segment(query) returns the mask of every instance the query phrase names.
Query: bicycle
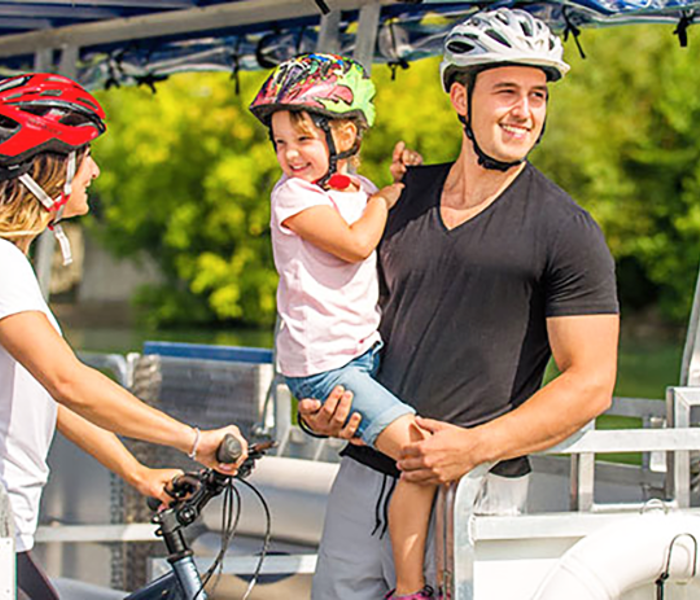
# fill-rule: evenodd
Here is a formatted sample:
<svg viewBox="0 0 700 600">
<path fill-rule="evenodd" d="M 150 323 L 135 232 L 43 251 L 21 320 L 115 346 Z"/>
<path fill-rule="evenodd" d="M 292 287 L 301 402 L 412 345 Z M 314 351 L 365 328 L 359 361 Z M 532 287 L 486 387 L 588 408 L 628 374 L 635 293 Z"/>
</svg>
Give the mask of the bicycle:
<svg viewBox="0 0 700 600">
<path fill-rule="evenodd" d="M 252 471 L 256 461 L 276 444 L 270 441 L 251 445 L 248 456 L 235 476 L 224 475 L 211 469 L 205 469 L 195 473 L 187 473 L 174 479 L 168 491 L 173 500 L 168 507 L 158 512 L 151 521 L 159 527 L 155 535 L 162 537 L 169 553 L 167 559 L 173 570 L 127 596 L 124 600 L 207 600 L 208 596 L 204 588 L 220 566 L 229 543 L 235 533 L 240 514 L 240 496 L 233 484 L 234 479 L 250 488 L 261 502 L 267 521 L 267 525 L 259 560 L 252 578 L 242 600 L 247 599 L 256 583 L 270 543 L 271 522 L 269 509 L 264 499 L 254 486 L 245 480 Z M 197 519 L 206 504 L 221 493 L 225 493 L 223 510 L 225 520 L 222 537 L 222 547 L 214 562 L 204 575 L 200 575 L 193 558 L 193 554 L 182 532 Z M 241 448 L 234 436 L 226 436 L 217 453 L 217 459 L 223 463 L 233 463 L 241 456 Z M 160 500 L 151 497 L 148 502 L 150 508 L 157 510 L 160 506 Z M 236 497 L 236 514 L 233 519 L 233 498 Z"/>
</svg>

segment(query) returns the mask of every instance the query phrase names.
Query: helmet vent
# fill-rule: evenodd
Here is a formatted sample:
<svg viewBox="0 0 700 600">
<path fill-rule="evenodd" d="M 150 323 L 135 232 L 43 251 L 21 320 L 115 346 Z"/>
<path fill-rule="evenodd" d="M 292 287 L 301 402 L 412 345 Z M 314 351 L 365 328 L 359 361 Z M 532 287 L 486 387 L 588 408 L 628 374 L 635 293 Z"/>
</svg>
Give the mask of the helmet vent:
<svg viewBox="0 0 700 600">
<path fill-rule="evenodd" d="M 463 41 L 454 41 L 448 43 L 446 47 L 448 51 L 449 51 L 455 54 L 461 54 L 468 53 L 474 49 L 474 45 L 467 43 Z"/>
<path fill-rule="evenodd" d="M 520 25 L 524 34 L 528 37 L 532 37 L 533 35 L 533 31 L 528 22 L 524 21 L 520 21 Z"/>
<path fill-rule="evenodd" d="M 487 29 L 484 33 L 494 40 L 500 43 L 509 48 L 512 47 L 511 43 L 502 35 L 497 31 L 493 29 Z"/>
<path fill-rule="evenodd" d="M 60 97 L 62 94 L 61 90 L 45 90 L 39 95 L 43 96 Z"/>
<path fill-rule="evenodd" d="M 77 100 L 86 104 L 90 106 L 94 109 L 97 110 L 97 106 L 90 100 L 86 98 L 82 97 L 78 97 Z"/>
<path fill-rule="evenodd" d="M 25 112 L 39 116 L 42 116 L 49 112 L 50 108 L 43 106 L 29 106 L 25 105 L 20 108 Z"/>
<path fill-rule="evenodd" d="M 69 112 L 58 121 L 62 124 L 70 126 L 78 126 L 83 125 L 87 123 L 91 123 L 91 120 L 85 116 L 75 112 Z"/>
<path fill-rule="evenodd" d="M 18 129 L 19 125 L 17 122 L 3 115 L 0 115 L 0 129 L 4 133 L 8 132 L 9 129 L 13 132 Z"/>
<path fill-rule="evenodd" d="M 28 77 L 20 77 L 18 78 L 14 78 L 8 79 L 1 83 L 0 84 L 0 92 L 14 88 L 24 84 Z"/>
</svg>

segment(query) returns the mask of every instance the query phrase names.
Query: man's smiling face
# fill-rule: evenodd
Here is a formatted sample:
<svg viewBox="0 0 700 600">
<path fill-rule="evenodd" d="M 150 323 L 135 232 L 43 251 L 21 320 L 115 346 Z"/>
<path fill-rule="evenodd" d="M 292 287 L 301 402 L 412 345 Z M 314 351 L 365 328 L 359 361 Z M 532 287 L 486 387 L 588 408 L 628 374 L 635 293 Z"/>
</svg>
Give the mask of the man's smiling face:
<svg viewBox="0 0 700 600">
<path fill-rule="evenodd" d="M 472 94 L 471 124 L 478 144 L 487 155 L 504 162 L 518 161 L 524 159 L 534 146 L 539 138 L 546 117 L 547 101 L 547 77 L 541 69 L 527 66 L 506 66 L 486 70 L 477 75 Z"/>
</svg>

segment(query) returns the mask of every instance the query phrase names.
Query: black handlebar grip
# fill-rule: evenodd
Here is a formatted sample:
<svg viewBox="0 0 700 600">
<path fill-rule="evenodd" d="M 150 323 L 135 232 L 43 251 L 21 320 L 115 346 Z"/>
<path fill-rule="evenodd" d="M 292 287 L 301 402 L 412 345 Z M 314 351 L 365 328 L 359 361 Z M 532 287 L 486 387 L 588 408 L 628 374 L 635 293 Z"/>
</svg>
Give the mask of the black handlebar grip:
<svg viewBox="0 0 700 600">
<path fill-rule="evenodd" d="M 162 501 L 158 498 L 152 497 L 148 497 L 147 500 L 147 504 L 148 508 L 154 512 L 158 511 L 162 503 Z"/>
<path fill-rule="evenodd" d="M 243 449 L 238 439 L 231 434 L 227 434 L 218 448 L 216 454 L 216 458 L 220 463 L 229 464 L 235 463 L 241 456 L 243 452 Z"/>
</svg>

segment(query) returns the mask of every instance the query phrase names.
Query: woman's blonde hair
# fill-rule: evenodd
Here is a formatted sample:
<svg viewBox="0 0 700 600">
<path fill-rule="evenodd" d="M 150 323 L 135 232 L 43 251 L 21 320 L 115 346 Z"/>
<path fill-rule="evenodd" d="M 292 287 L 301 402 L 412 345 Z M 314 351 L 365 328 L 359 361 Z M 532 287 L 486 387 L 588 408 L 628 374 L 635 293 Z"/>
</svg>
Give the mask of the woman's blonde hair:
<svg viewBox="0 0 700 600">
<path fill-rule="evenodd" d="M 4 238 L 17 244 L 28 238 L 32 239 L 44 231 L 51 222 L 55 214 L 45 209 L 40 202 L 18 178 L 0 182 L 0 238 Z M 61 192 L 66 181 L 68 156 L 49 152 L 38 155 L 35 159 L 28 173 L 44 190 L 52 198 L 57 197 Z M 78 151 L 77 161 L 77 169 L 87 153 L 87 148 Z"/>
</svg>

